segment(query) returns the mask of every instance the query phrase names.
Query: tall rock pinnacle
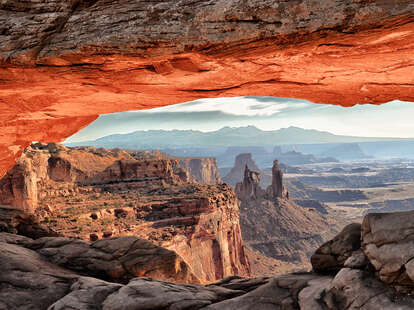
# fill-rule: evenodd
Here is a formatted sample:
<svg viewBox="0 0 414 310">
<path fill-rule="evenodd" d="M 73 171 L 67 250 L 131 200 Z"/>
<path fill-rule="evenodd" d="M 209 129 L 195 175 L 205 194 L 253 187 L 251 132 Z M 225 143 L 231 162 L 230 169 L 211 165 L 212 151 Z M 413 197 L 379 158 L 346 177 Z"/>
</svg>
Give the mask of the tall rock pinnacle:
<svg viewBox="0 0 414 310">
<path fill-rule="evenodd" d="M 283 184 L 283 173 L 279 165 L 278 160 L 274 160 L 272 170 L 272 183 L 270 187 L 269 185 L 268 191 L 269 195 L 273 198 L 289 198 L 289 195 Z"/>
<path fill-rule="evenodd" d="M 234 185 L 241 180 L 243 180 L 243 174 L 247 173 L 244 167 L 248 167 L 250 171 L 254 171 L 259 173 L 260 175 L 261 171 L 260 169 L 257 165 L 253 159 L 251 153 L 242 153 L 238 155 L 237 155 L 235 159 L 235 163 L 234 166 L 229 172 L 223 179 L 224 182 L 230 184 L 230 185 Z"/>
<path fill-rule="evenodd" d="M 263 189 L 260 186 L 260 176 L 259 172 L 251 171 L 246 163 L 245 165 L 244 176 L 242 182 L 237 183 L 235 188 L 235 192 L 238 198 L 243 201 L 243 200 L 258 199 L 259 197 L 263 197 L 264 193 Z"/>
</svg>

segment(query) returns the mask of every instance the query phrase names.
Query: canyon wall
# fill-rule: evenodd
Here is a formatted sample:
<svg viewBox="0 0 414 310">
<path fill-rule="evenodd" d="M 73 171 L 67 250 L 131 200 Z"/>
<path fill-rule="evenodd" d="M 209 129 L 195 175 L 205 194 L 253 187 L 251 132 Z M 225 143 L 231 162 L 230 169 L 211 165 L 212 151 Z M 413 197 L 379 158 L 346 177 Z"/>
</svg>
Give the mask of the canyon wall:
<svg viewBox="0 0 414 310">
<path fill-rule="evenodd" d="M 186 169 L 190 177 L 191 181 L 195 182 L 199 182 L 205 184 L 216 184 L 221 183 L 221 177 L 217 165 L 217 159 L 210 157 L 212 158 L 179 158 L 179 163 L 182 167 Z"/>
<path fill-rule="evenodd" d="M 60 141 L 87 125 L 100 114 L 136 109 L 145 109 L 183 102 L 205 97 L 266 96 L 289 97 L 307 99 L 315 102 L 348 106 L 365 103 L 379 104 L 395 99 L 414 101 L 413 51 L 414 33 L 414 5 L 411 0 L 389 1 L 342 1 L 338 0 L 258 1 L 222 0 L 214 2 L 168 1 L 149 2 L 143 1 L 95 1 L 77 0 L 64 2 L 31 0 L 27 1 L 8 0 L 0 4 L 0 173 L 4 176 L 31 141 Z"/>
<path fill-rule="evenodd" d="M 173 251 L 178 254 L 189 267 L 196 278 L 203 282 L 208 282 L 232 275 L 249 275 L 250 267 L 244 252 L 239 219 L 239 203 L 232 190 L 226 184 L 210 185 L 189 182 L 189 177 L 185 169 L 178 164 L 178 160 L 156 157 L 140 158 L 139 154 L 116 149 L 108 150 L 89 147 L 81 148 L 69 148 L 59 145 L 38 143 L 28 148 L 15 166 L 0 181 L 0 204 L 16 207 L 36 215 L 40 220 L 40 224 L 46 225 L 60 235 L 94 241 L 111 237 L 130 235 L 149 240 L 154 244 Z"/>
</svg>

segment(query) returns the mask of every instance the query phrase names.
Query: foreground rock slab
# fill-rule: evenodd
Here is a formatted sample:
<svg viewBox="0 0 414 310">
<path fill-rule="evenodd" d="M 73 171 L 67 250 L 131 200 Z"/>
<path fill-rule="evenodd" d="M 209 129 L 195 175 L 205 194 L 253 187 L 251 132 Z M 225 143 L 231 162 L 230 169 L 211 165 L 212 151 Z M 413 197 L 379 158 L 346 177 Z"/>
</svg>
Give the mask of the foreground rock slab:
<svg viewBox="0 0 414 310">
<path fill-rule="evenodd" d="M 171 281 L 189 283 L 200 283 L 199 279 L 193 274 L 190 267 L 174 252 L 155 245 L 148 241 L 131 236 L 101 240 L 91 243 L 80 240 L 58 237 L 46 237 L 35 240 L 21 236 L 4 233 L 0 233 L 0 242 L 4 249 L 8 248 L 7 244 L 20 245 L 25 247 L 22 251 L 32 250 L 44 260 L 82 275 L 94 277 L 115 282 L 126 283 L 132 278 L 140 276 L 146 276 Z"/>
<path fill-rule="evenodd" d="M 116 269 L 108 258 L 119 254 L 119 261 L 125 256 L 126 244 L 132 245 L 129 238 L 98 241 L 88 251 L 81 242 L 73 241 L 73 248 L 69 252 L 67 239 L 56 237 L 42 238 L 34 241 L 26 237 L 0 232 L 0 310 L 88 310 L 92 309 L 113 310 L 199 310 L 246 310 L 250 309 L 271 310 L 287 310 L 291 309 L 314 310 L 386 309 L 391 310 L 408 310 L 414 308 L 414 298 L 409 295 L 404 295 L 389 287 L 368 270 L 342 268 L 335 277 L 320 275 L 313 273 L 299 273 L 270 278 L 257 278 L 251 279 L 234 276 L 209 285 L 171 283 L 144 277 L 136 277 L 122 283 L 111 282 L 104 279 L 110 277 L 95 273 L 98 263 L 103 273 L 108 275 Z M 72 250 L 77 247 L 83 248 L 83 254 Z M 139 260 L 142 254 L 134 253 L 134 259 Z M 66 260 L 71 256 L 73 265 Z M 102 262 L 104 258 L 108 259 L 107 263 Z"/>
</svg>

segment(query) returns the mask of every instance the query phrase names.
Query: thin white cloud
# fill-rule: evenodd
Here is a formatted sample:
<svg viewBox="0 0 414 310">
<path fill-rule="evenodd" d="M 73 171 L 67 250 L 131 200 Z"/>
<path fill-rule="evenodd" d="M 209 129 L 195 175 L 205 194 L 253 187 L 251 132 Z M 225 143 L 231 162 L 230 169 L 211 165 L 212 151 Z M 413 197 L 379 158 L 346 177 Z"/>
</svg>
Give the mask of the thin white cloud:
<svg viewBox="0 0 414 310">
<path fill-rule="evenodd" d="M 272 101 L 260 101 L 254 97 L 234 97 L 230 98 L 216 98 L 202 99 L 180 104 L 143 111 L 146 113 L 175 112 L 220 112 L 232 115 L 243 116 L 269 116 L 284 112 L 305 108 L 313 104 L 306 101 L 293 99 L 287 100 L 283 98 L 279 101 L 277 97 Z"/>
</svg>

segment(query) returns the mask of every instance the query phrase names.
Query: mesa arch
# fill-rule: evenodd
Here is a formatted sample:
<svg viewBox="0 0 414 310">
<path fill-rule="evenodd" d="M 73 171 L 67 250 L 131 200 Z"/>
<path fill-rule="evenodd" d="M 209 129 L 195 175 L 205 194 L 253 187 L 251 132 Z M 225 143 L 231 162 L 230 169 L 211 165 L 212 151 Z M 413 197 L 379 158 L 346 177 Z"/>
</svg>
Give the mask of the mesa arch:
<svg viewBox="0 0 414 310">
<path fill-rule="evenodd" d="M 39 0 L 7 0 L 0 3 L 0 177 L 10 168 L 30 141 L 61 141 L 96 119 L 99 114 L 136 109 L 144 109 L 183 102 L 205 97 L 224 97 L 250 95 L 290 97 L 305 99 L 320 103 L 348 106 L 366 103 L 379 104 L 395 99 L 414 101 L 414 5 L 411 0 L 401 0 L 396 3 L 381 0 L 319 1 L 313 0 L 275 1 L 265 0 L 173 1 L 75 0 L 69 1 Z"/>
</svg>

